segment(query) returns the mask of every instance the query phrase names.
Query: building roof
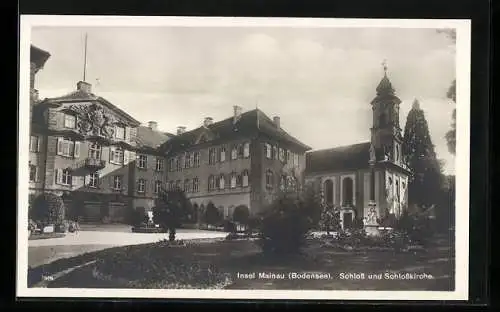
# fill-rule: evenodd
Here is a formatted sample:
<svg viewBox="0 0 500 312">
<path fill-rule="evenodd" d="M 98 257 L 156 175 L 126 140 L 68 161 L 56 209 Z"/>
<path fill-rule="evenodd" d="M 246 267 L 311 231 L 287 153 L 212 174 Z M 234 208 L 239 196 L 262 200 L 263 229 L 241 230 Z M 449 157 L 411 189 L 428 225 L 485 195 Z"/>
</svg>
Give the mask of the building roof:
<svg viewBox="0 0 500 312">
<path fill-rule="evenodd" d="M 170 136 L 163 132 L 152 130 L 151 128 L 144 126 L 137 127 L 137 132 L 135 140 L 136 147 L 140 149 L 156 149 L 162 144 L 168 140 L 174 135 L 170 135 Z"/>
<path fill-rule="evenodd" d="M 78 89 L 64 95 L 57 97 L 47 98 L 37 105 L 49 104 L 54 105 L 61 105 L 64 103 L 79 102 L 92 101 L 96 101 L 105 106 L 135 126 L 139 126 L 141 123 L 137 120 L 121 109 L 107 100 L 91 92 L 87 92 L 82 89 Z"/>
<path fill-rule="evenodd" d="M 331 171 L 353 170 L 366 167 L 369 165 L 370 151 L 370 141 L 361 143 L 327 149 L 313 151 L 306 153 L 306 172 L 311 173 Z"/>
<path fill-rule="evenodd" d="M 178 149 L 182 149 L 200 143 L 200 138 L 204 136 L 210 141 L 225 141 L 242 137 L 259 135 L 259 136 L 283 142 L 298 148 L 306 150 L 312 149 L 289 134 L 281 128 L 276 127 L 273 121 L 259 109 L 256 109 L 242 113 L 235 123 L 232 117 L 211 124 L 206 127 L 202 126 L 175 136 L 162 147 L 167 150 Z"/>
<path fill-rule="evenodd" d="M 51 56 L 50 53 L 37 47 L 33 45 L 31 45 L 30 50 L 30 61 L 35 63 L 38 69 L 42 68 L 50 56 Z"/>
</svg>

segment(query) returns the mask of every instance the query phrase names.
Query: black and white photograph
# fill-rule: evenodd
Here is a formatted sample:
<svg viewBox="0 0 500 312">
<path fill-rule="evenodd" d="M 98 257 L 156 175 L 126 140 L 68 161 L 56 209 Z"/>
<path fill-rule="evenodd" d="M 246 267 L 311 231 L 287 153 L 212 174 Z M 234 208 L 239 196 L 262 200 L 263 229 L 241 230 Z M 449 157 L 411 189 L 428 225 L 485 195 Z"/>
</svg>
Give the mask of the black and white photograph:
<svg viewBox="0 0 500 312">
<path fill-rule="evenodd" d="M 50 16 L 21 15 L 20 55 L 17 295 L 35 297 L 215 298 L 464 300 L 468 299 L 470 26 L 469 20 L 407 20 L 260 18 Z"/>
</svg>

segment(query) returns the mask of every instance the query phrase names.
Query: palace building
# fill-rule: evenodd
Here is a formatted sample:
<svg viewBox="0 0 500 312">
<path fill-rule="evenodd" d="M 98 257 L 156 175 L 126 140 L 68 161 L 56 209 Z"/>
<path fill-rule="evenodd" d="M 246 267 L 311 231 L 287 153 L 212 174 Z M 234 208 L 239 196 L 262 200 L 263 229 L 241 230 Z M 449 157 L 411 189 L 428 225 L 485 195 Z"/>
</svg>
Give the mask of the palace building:
<svg viewBox="0 0 500 312">
<path fill-rule="evenodd" d="M 150 122 L 149 127 L 144 127 L 135 119 L 122 110 L 105 99 L 93 94 L 89 83 L 80 80 L 75 91 L 63 96 L 45 99 L 36 103 L 33 108 L 30 151 L 31 157 L 30 172 L 37 172 L 30 176 L 30 187 L 31 199 L 41 192 L 50 192 L 60 195 L 66 204 L 67 213 L 70 218 L 80 217 L 87 221 L 98 221 L 124 222 L 131 208 L 144 209 L 151 206 L 158 188 L 157 183 L 164 183 L 164 158 L 156 152 L 157 147 L 169 139 L 169 135 L 158 131 L 154 122 Z"/>
<path fill-rule="evenodd" d="M 343 226 L 348 227 L 356 217 L 364 220 L 366 224 L 376 225 L 376 219 L 392 214 L 399 217 L 406 207 L 408 195 L 408 180 L 410 173 L 405 161 L 406 157 L 402 153 L 402 137 L 399 119 L 399 105 L 401 101 L 395 94 L 394 89 L 385 71 L 384 76 L 376 89 L 376 96 L 371 103 L 373 120 L 371 130 L 371 140 L 368 142 L 322 150 L 313 151 L 306 153 L 306 179 L 308 183 L 313 183 L 321 194 L 325 204 L 335 207 L 341 211 L 341 221 Z"/>
<path fill-rule="evenodd" d="M 177 135 L 163 144 L 161 148 L 167 160 L 167 189 L 180 188 L 184 190 L 195 208 L 204 208 L 211 202 L 218 208 L 225 218 L 231 218 L 234 207 L 245 206 L 251 215 L 259 212 L 274 199 L 277 193 L 287 180 L 287 176 L 302 180 L 305 167 L 305 152 L 310 148 L 286 132 L 280 125 L 280 117 L 271 119 L 258 109 L 242 112 L 242 107 L 234 106 L 233 116 L 218 122 L 209 117 L 205 118 L 201 126 L 188 132 L 184 127 L 179 127 Z"/>
</svg>

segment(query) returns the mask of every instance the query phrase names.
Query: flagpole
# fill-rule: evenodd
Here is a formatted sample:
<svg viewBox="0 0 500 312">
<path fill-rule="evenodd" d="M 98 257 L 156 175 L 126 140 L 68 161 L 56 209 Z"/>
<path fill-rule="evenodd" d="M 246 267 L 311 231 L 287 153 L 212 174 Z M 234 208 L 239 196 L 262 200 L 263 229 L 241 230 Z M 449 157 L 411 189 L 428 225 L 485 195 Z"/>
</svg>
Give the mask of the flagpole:
<svg viewBox="0 0 500 312">
<path fill-rule="evenodd" d="M 85 33 L 84 50 L 84 59 L 83 76 L 83 80 L 85 83 L 86 79 L 86 75 L 87 57 L 87 33 Z"/>
</svg>

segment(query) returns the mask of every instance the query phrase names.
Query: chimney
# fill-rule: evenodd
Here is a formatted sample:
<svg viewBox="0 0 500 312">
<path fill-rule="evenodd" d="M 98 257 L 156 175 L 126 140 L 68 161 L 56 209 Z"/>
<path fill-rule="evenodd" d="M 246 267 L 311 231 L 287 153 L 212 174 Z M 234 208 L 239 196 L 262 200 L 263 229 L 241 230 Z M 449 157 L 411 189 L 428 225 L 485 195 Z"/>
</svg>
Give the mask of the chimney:
<svg viewBox="0 0 500 312">
<path fill-rule="evenodd" d="M 280 128 L 280 118 L 279 116 L 275 116 L 274 115 L 273 120 L 274 123 L 277 128 Z"/>
<path fill-rule="evenodd" d="M 239 106 L 235 106 L 237 105 L 233 106 L 233 123 L 236 123 L 241 115 L 242 111 L 242 108 Z"/>
<path fill-rule="evenodd" d="M 205 127 L 207 127 L 213 123 L 213 118 L 211 117 L 207 117 L 204 119 L 204 123 L 203 123 Z"/>
<path fill-rule="evenodd" d="M 83 81 L 79 81 L 77 84 L 77 89 L 78 91 L 82 91 L 86 93 L 91 93 L 91 84 L 87 82 Z"/>
<path fill-rule="evenodd" d="M 178 126 L 177 129 L 177 135 L 180 135 L 184 133 L 186 129 L 186 127 L 184 126 Z"/>
<path fill-rule="evenodd" d="M 156 121 L 149 121 L 148 124 L 148 126 L 151 130 L 156 131 L 157 131 L 157 126 L 158 126 Z"/>
</svg>

